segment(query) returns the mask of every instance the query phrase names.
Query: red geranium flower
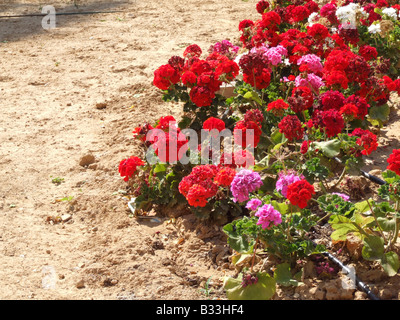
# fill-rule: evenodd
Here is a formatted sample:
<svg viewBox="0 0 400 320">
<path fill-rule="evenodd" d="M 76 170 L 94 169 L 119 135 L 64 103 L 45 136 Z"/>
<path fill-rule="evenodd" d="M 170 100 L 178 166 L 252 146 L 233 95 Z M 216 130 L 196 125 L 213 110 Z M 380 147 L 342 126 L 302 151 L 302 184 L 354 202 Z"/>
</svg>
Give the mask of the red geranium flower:
<svg viewBox="0 0 400 320">
<path fill-rule="evenodd" d="M 142 166 L 146 164 L 139 158 L 135 156 L 130 157 L 130 158 L 122 160 L 119 165 L 119 172 L 122 177 L 124 177 L 124 181 L 128 181 L 130 177 L 132 177 L 136 172 L 138 166 Z"/>
<path fill-rule="evenodd" d="M 292 205 L 296 205 L 302 209 L 303 209 L 307 206 L 308 202 L 312 197 L 315 192 L 314 187 L 309 183 L 305 180 L 304 179 L 289 185 L 288 188 L 287 193 L 287 197 L 290 202 Z"/>
<path fill-rule="evenodd" d="M 210 131 L 214 129 L 218 130 L 220 132 L 225 129 L 225 124 L 223 120 L 213 117 L 209 117 L 203 124 L 203 129 L 207 130 L 211 130 Z"/>
<path fill-rule="evenodd" d="M 398 175 L 400 175 L 400 149 L 394 149 L 392 153 L 387 160 L 387 161 L 389 164 L 387 167 L 387 169 L 392 171 L 394 172 Z"/>
<path fill-rule="evenodd" d="M 234 139 L 235 143 L 245 148 L 250 147 L 254 148 L 259 144 L 260 138 L 262 132 L 259 126 L 253 121 L 246 121 L 242 120 L 237 122 L 234 128 Z"/>
<path fill-rule="evenodd" d="M 222 167 L 215 176 L 214 181 L 217 185 L 224 186 L 226 187 L 231 185 L 231 183 L 236 174 L 237 173 L 235 169 L 228 167 Z"/>
<path fill-rule="evenodd" d="M 300 121 L 297 116 L 293 115 L 287 115 L 282 119 L 278 125 L 279 129 L 279 131 L 285 135 L 285 136 L 289 141 L 298 140 L 302 139 L 304 135 L 304 130 Z"/>
<path fill-rule="evenodd" d="M 154 77 L 153 84 L 157 87 L 162 90 L 167 90 L 170 86 L 179 82 L 180 78 L 179 72 L 169 64 L 168 64 L 160 66 L 157 70 L 154 71 Z"/>
<path fill-rule="evenodd" d="M 350 135 L 351 136 L 355 136 L 359 137 L 356 141 L 358 145 L 362 146 L 364 149 L 361 153 L 365 155 L 369 155 L 374 151 L 377 149 L 378 145 L 377 140 L 377 136 L 368 130 L 364 130 L 360 128 L 356 128 Z"/>
<path fill-rule="evenodd" d="M 200 57 L 202 53 L 202 51 L 200 47 L 196 44 L 191 44 L 193 45 L 189 45 L 185 50 L 183 54 L 183 56 L 188 58 L 195 57 Z"/>
<path fill-rule="evenodd" d="M 294 112 L 299 113 L 308 109 L 313 106 L 313 94 L 310 88 L 303 86 L 299 86 L 301 87 L 296 87 L 293 89 L 291 97 L 288 98 L 288 102 L 291 108 Z"/>
</svg>

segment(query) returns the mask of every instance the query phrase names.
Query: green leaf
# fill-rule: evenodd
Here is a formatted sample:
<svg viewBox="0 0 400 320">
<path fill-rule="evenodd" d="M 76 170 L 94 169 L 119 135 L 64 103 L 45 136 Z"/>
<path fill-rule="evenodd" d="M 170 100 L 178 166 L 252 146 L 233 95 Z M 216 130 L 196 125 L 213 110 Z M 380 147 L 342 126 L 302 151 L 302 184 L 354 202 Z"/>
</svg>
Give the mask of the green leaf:
<svg viewBox="0 0 400 320">
<path fill-rule="evenodd" d="M 228 224 L 223 227 L 223 231 L 228 235 L 228 239 L 227 241 L 230 247 L 234 250 L 240 253 L 246 253 L 250 251 L 252 249 L 253 245 L 248 241 L 246 236 L 238 234 L 232 223 Z"/>
<path fill-rule="evenodd" d="M 288 140 L 283 133 L 282 134 L 279 130 L 275 130 L 275 131 L 271 133 L 271 139 L 272 141 L 275 145 L 274 149 L 279 149 L 279 147 L 288 141 Z"/>
<path fill-rule="evenodd" d="M 278 265 L 277 265 L 276 269 L 274 272 L 274 278 L 278 284 L 285 286 L 296 286 L 300 283 L 292 278 L 292 275 L 290 269 L 290 264 L 288 263 L 283 263 Z"/>
<path fill-rule="evenodd" d="M 384 254 L 384 241 L 381 237 L 377 236 L 369 236 L 364 239 L 364 246 L 362 250 L 362 254 L 363 258 L 370 261 L 375 260 L 379 260 L 383 258 Z"/>
<path fill-rule="evenodd" d="M 364 201 L 356 203 L 355 202 L 355 206 L 354 204 L 356 211 L 356 212 L 360 213 L 364 213 L 370 211 L 370 206 L 369 206 L 367 201 Z"/>
<path fill-rule="evenodd" d="M 258 94 L 254 91 L 249 91 L 245 93 L 243 97 L 246 99 L 251 100 L 256 102 L 260 105 L 262 105 L 262 101 Z"/>
<path fill-rule="evenodd" d="M 256 284 L 249 285 L 245 287 L 242 286 L 242 279 L 240 278 L 237 279 L 231 278 L 226 279 L 224 287 L 226 291 L 226 295 L 229 300 L 270 300 L 276 292 L 276 283 L 274 279 L 266 273 L 257 273 L 258 280 Z"/>
<path fill-rule="evenodd" d="M 314 142 L 310 145 L 315 149 L 317 149 L 321 151 L 326 157 L 331 158 L 335 157 L 335 156 L 339 155 L 340 151 L 340 147 L 341 145 L 340 140 L 336 139 L 333 139 L 333 140 L 317 142 Z"/>
<path fill-rule="evenodd" d="M 385 254 L 381 260 L 381 264 L 386 273 L 391 277 L 397 274 L 398 270 L 400 266 L 398 255 L 394 252 L 390 251 L 392 252 L 385 253 Z"/>
<path fill-rule="evenodd" d="M 329 222 L 334 230 L 335 230 L 331 235 L 332 240 L 338 241 L 339 240 L 343 241 L 347 239 L 347 234 L 351 233 L 355 233 L 359 231 L 359 230 L 350 219 L 344 216 L 338 215 L 333 215 L 335 216 L 331 216 L 331 218 Z"/>
<path fill-rule="evenodd" d="M 382 230 L 387 232 L 392 231 L 396 230 L 395 229 L 396 224 L 396 220 L 395 219 L 391 219 L 380 217 L 378 217 L 377 220 L 379 225 L 382 229 Z"/>
<path fill-rule="evenodd" d="M 369 112 L 369 122 L 370 120 L 374 121 L 374 120 L 379 123 L 379 127 L 380 126 L 388 120 L 390 112 L 390 108 L 387 103 L 383 105 L 379 106 L 374 106 L 370 108 L 369 109 L 368 114 Z M 371 124 L 375 125 L 374 123 Z"/>
<path fill-rule="evenodd" d="M 161 172 L 165 172 L 167 168 L 166 164 L 161 163 L 157 163 L 154 168 L 153 171 L 156 174 Z"/>
</svg>

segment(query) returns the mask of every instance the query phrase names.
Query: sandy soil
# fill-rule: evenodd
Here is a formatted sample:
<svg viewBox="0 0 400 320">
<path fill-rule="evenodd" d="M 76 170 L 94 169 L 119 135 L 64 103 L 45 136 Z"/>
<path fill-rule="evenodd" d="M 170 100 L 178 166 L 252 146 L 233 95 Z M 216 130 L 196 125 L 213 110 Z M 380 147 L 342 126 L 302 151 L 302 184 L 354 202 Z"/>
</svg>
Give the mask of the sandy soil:
<svg viewBox="0 0 400 320">
<path fill-rule="evenodd" d="M 78 1 L 79 9 L 74 8 L 73 1 L 3 0 L 0 6 L 0 15 L 38 13 L 43 5 L 53 4 L 58 12 L 119 10 L 123 12 L 109 14 L 57 16 L 57 29 L 46 31 L 41 26 L 41 17 L 0 19 L 0 99 L 2 115 L 0 119 L 0 262 L 0 299 L 208 299 L 200 290 L 212 275 L 212 298 L 225 298 L 221 287 L 223 276 L 235 274 L 228 263 L 229 251 L 220 228 L 198 225 L 192 215 L 175 218 L 168 216 L 153 220 L 140 220 L 130 217 L 126 202 L 130 199 L 124 194 L 125 184 L 117 172 L 118 162 L 129 155 L 139 155 L 130 131 L 139 124 L 170 114 L 179 117 L 180 107 L 164 103 L 158 90 L 151 85 L 153 71 L 173 55 L 181 55 L 187 45 L 196 43 L 206 51 L 211 44 L 226 39 L 238 44 L 238 24 L 242 19 L 259 17 L 255 7 L 256 0 L 243 1 L 239 0 L 169 0 L 163 5 L 154 0 L 138 1 L 133 0 L 109 1 L 104 0 Z M 386 143 L 391 143 L 390 149 L 397 146 L 395 126 L 386 128 Z M 372 165 L 376 169 L 383 166 L 387 150 L 382 147 Z M 52 183 L 54 178 L 64 178 L 60 184 Z"/>
</svg>

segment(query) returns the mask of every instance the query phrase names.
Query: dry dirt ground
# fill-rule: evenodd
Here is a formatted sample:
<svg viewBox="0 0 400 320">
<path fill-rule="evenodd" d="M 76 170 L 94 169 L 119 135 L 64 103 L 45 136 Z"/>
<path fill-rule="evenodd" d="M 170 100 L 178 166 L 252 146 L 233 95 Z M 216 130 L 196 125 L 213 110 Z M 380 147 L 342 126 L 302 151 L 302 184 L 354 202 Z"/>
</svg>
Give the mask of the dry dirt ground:
<svg viewBox="0 0 400 320">
<path fill-rule="evenodd" d="M 79 1 L 77 10 L 72 1 L 46 0 L 1 0 L 0 15 L 39 13 L 42 6 L 53 5 L 58 12 L 116 10 L 123 12 L 103 14 L 57 16 L 57 29 L 45 31 L 39 17 L 0 19 L 0 173 L 0 299 L 112 299 L 208 299 L 200 290 L 211 276 L 212 298 L 225 298 L 221 287 L 223 276 L 235 274 L 228 264 L 229 251 L 220 229 L 197 224 L 193 216 L 189 215 L 173 219 L 169 216 L 153 220 L 138 220 L 130 216 L 127 206 L 128 197 L 123 192 L 125 185 L 117 170 L 119 162 L 127 156 L 139 155 L 131 131 L 137 125 L 170 114 L 179 117 L 180 107 L 162 101 L 159 91 L 151 85 L 153 71 L 174 55 L 181 55 L 188 44 L 197 43 L 205 52 L 211 44 L 227 38 L 238 45 L 238 23 L 243 19 L 257 19 L 256 0 L 213 0 L 203 1 L 193 0 L 143 1 L 131 0 L 109 1 L 103 0 Z M 384 128 L 386 143 L 391 143 L 390 149 L 397 147 L 396 124 Z M 381 147 L 371 168 L 383 167 L 388 148 Z"/>
</svg>

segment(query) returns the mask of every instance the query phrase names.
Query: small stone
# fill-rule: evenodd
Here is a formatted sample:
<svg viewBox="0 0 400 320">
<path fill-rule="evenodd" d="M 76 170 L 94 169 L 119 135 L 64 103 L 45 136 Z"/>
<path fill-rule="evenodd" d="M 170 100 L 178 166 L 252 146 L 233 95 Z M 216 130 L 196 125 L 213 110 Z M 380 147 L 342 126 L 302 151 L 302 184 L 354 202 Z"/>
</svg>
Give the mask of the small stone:
<svg viewBox="0 0 400 320">
<path fill-rule="evenodd" d="M 72 217 L 73 216 L 69 214 L 65 214 L 61 216 L 61 218 L 62 222 L 66 222 L 70 220 Z"/>
<path fill-rule="evenodd" d="M 301 296 L 300 295 L 299 293 L 295 293 L 293 296 L 293 298 L 297 299 Z"/>
<path fill-rule="evenodd" d="M 65 275 L 61 274 L 59 276 L 60 281 L 61 280 L 65 279 Z"/>
<path fill-rule="evenodd" d="M 80 166 L 85 167 L 86 167 L 94 163 L 95 163 L 96 159 L 95 158 L 92 154 L 87 154 L 80 159 L 79 164 Z"/>
<path fill-rule="evenodd" d="M 94 232 L 98 231 L 98 227 L 94 227 L 90 230 Z"/>
<path fill-rule="evenodd" d="M 95 109 L 100 109 L 98 110 L 105 109 L 107 107 L 107 103 L 103 102 L 98 102 L 100 103 L 97 103 L 95 107 L 97 108 Z"/>
<path fill-rule="evenodd" d="M 82 262 L 78 264 L 79 269 L 80 268 L 83 268 L 85 265 L 86 264 Z"/>
<path fill-rule="evenodd" d="M 48 248 L 46 251 L 47 254 L 50 254 L 51 252 Z"/>
<path fill-rule="evenodd" d="M 80 289 L 85 287 L 84 280 L 80 280 L 76 285 L 76 288 Z"/>
</svg>

